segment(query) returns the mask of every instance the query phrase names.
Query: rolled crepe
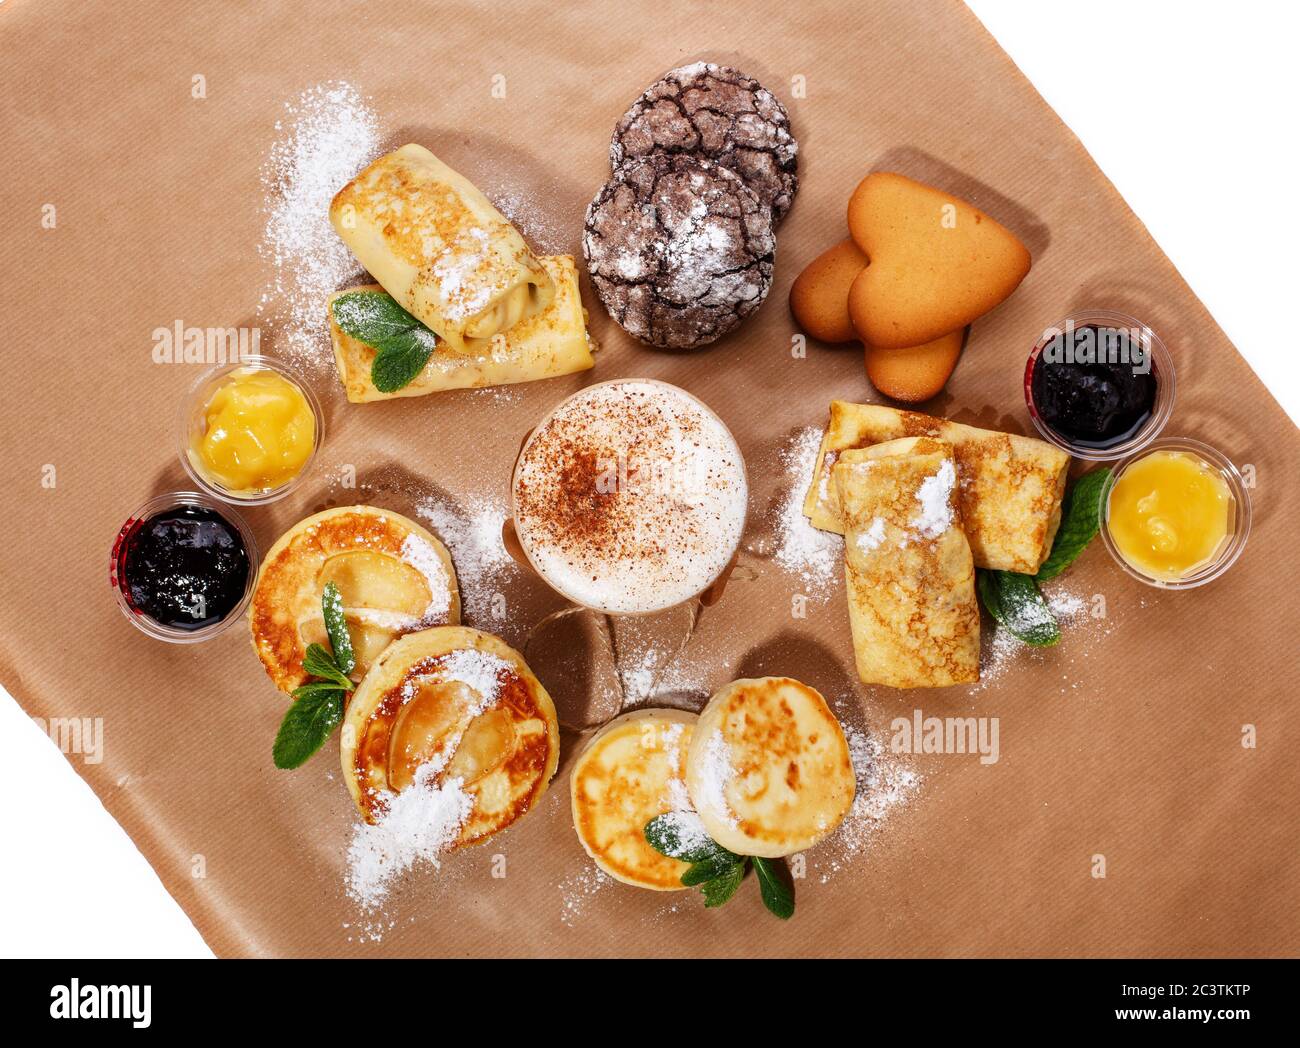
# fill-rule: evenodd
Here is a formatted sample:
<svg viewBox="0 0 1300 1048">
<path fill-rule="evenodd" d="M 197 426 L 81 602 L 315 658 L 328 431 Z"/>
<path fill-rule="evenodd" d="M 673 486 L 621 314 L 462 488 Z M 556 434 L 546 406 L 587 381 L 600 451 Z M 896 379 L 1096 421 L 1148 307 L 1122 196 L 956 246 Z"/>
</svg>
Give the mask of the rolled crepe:
<svg viewBox="0 0 1300 1048">
<path fill-rule="evenodd" d="M 381 392 L 373 385 L 371 371 L 376 352 L 371 346 L 347 335 L 337 324 L 330 309 L 329 324 L 337 369 L 349 402 L 360 403 L 422 395 L 444 390 L 504 385 L 543 379 L 593 368 L 593 344 L 586 331 L 584 310 L 581 302 L 576 265 L 571 255 L 541 257 L 556 287 L 555 297 L 544 311 L 527 318 L 484 346 L 472 345 L 467 353 L 450 352 L 441 341 L 421 372 L 409 384 L 394 392 Z M 380 290 L 378 284 L 336 292 L 329 301 L 356 290 Z"/>
<path fill-rule="evenodd" d="M 945 442 L 923 437 L 894 440 L 866 449 L 844 451 L 831 472 L 845 529 L 845 564 L 850 623 L 858 675 L 863 682 L 900 688 L 937 687 L 974 682 L 979 679 L 979 621 L 972 556 L 956 499 L 956 463 L 952 447 Z"/>
<path fill-rule="evenodd" d="M 335 196 L 330 207 L 330 221 L 348 248 L 387 292 L 457 352 L 480 350 L 496 335 L 504 333 L 529 316 L 545 310 L 555 293 L 548 273 L 519 233 L 475 186 L 420 145 L 408 144 L 370 164 Z"/>
<path fill-rule="evenodd" d="M 1048 556 L 1059 524 L 1070 456 L 1042 440 L 985 430 L 933 417 L 884 406 L 832 401 L 830 415 L 803 510 L 815 528 L 844 533 L 836 490 L 831 481 L 831 471 L 844 452 L 910 436 L 928 436 L 948 442 L 954 450 L 959 483 L 957 495 L 964 528 L 977 567 L 1033 574 Z"/>
</svg>

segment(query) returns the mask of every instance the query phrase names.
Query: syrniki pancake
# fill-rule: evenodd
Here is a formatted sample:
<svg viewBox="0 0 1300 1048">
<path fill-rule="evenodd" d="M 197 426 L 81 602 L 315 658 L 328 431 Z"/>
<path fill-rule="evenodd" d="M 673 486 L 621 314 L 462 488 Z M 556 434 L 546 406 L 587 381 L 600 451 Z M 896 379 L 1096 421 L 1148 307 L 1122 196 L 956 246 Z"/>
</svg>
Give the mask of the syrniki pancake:
<svg viewBox="0 0 1300 1048">
<path fill-rule="evenodd" d="M 558 763 L 559 729 L 552 700 L 518 653 L 496 637 L 467 627 L 447 626 L 409 634 L 392 643 L 371 668 L 350 699 L 341 735 L 341 762 L 346 784 L 362 816 L 372 823 L 384 813 L 392 796 L 408 788 L 438 788 L 453 782 L 473 801 L 452 847 L 479 842 L 512 824 L 531 809 L 544 793 Z"/>
<path fill-rule="evenodd" d="M 332 581 L 338 586 L 356 657 L 355 679 L 359 679 L 393 638 L 434 625 L 459 623 L 460 603 L 453 563 L 443 544 L 418 524 L 389 510 L 366 506 L 351 506 L 327 510 L 304 519 L 283 535 L 265 555 L 250 607 L 250 623 L 254 648 L 276 686 L 287 692 L 308 680 L 301 663 L 310 642 L 329 646 L 320 604 L 325 585 Z"/>
<path fill-rule="evenodd" d="M 738 854 L 776 858 L 805 850 L 832 834 L 850 808 L 856 789 L 848 745 L 838 721 L 818 691 L 789 677 L 739 679 L 716 692 L 698 718 L 688 753 L 686 774 L 689 795 L 712 840 Z"/>
<path fill-rule="evenodd" d="M 615 879 L 638 887 L 664 891 L 683 889 L 681 878 L 690 864 L 660 854 L 648 844 L 643 833 L 647 823 L 662 814 L 691 810 L 685 783 L 686 754 L 697 717 L 691 712 L 669 709 L 637 710 L 612 720 L 593 736 L 576 761 L 570 778 L 573 821 L 581 844 L 599 867 Z"/>
</svg>

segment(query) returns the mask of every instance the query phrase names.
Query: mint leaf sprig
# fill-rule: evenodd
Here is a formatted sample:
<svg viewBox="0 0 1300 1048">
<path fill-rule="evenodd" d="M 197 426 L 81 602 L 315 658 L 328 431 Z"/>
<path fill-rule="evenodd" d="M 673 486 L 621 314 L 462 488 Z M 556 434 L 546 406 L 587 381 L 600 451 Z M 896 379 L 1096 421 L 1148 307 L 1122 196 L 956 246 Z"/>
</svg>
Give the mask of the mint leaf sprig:
<svg viewBox="0 0 1300 1048">
<path fill-rule="evenodd" d="M 346 334 L 374 348 L 376 355 L 371 366 L 371 380 L 380 392 L 394 392 L 406 386 L 420 374 L 437 346 L 437 335 L 383 291 L 359 290 L 341 295 L 332 302 L 331 309 L 335 321 Z"/>
<path fill-rule="evenodd" d="M 1048 556 L 1035 575 L 982 569 L 977 573 L 978 595 L 991 616 L 1017 638 L 1031 646 L 1044 647 L 1057 645 L 1061 635 L 1059 625 L 1039 587 L 1039 583 L 1056 578 L 1074 562 L 1100 530 L 1101 500 L 1112 471 L 1105 467 L 1093 470 L 1079 478 L 1067 493 L 1062 506 L 1062 519 Z"/>
<path fill-rule="evenodd" d="M 293 690 L 294 701 L 283 718 L 273 746 L 273 759 L 276 767 L 285 770 L 299 767 L 317 752 L 342 719 L 346 695 L 356 687 L 348 675 L 355 667 L 355 656 L 343 611 L 341 595 L 335 583 L 328 582 L 322 597 L 322 611 L 332 651 L 314 643 L 308 646 L 303 661 L 304 672 L 321 680 L 306 683 Z"/>
<path fill-rule="evenodd" d="M 680 880 L 684 886 L 699 886 L 704 897 L 706 909 L 723 905 L 733 897 L 744 879 L 747 864 L 752 864 L 758 882 L 763 903 L 772 914 L 784 920 L 794 914 L 794 896 L 791 884 L 782 864 L 773 859 L 737 855 L 698 833 L 684 839 L 679 814 L 668 813 L 651 820 L 644 828 L 643 833 L 650 846 L 665 856 L 691 864 Z"/>
</svg>

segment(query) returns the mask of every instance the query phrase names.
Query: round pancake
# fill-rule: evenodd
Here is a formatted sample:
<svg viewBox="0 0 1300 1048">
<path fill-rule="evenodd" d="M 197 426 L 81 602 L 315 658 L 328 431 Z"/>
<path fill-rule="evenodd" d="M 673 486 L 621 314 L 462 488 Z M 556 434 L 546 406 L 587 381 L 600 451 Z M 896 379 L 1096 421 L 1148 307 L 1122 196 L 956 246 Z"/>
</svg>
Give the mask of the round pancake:
<svg viewBox="0 0 1300 1048">
<path fill-rule="evenodd" d="M 593 736 L 576 761 L 570 777 L 571 804 L 575 830 L 582 845 L 600 869 L 621 882 L 658 891 L 682 890 L 681 877 L 691 864 L 662 855 L 645 842 L 644 826 L 660 814 L 690 809 L 684 776 L 686 754 L 697 715 L 675 709 L 644 709 L 615 718 Z"/>
<path fill-rule="evenodd" d="M 424 528 L 399 514 L 367 505 L 329 509 L 300 521 L 271 547 L 262 563 L 249 614 L 253 646 L 276 687 L 287 693 L 308 680 L 301 663 L 309 643 L 329 644 L 320 607 L 325 584 L 333 580 L 339 588 L 356 657 L 353 678 L 358 680 L 394 637 L 436 625 L 460 623 L 460 602 L 452 559 L 443 544 Z"/>
<path fill-rule="evenodd" d="M 351 697 L 341 734 L 341 765 L 349 791 L 365 820 L 375 822 L 387 808 L 387 799 L 418 782 L 436 788 L 456 779 L 473 804 L 452 847 L 483 841 L 518 820 L 541 798 L 558 765 L 559 728 L 552 700 L 518 653 L 494 636 L 466 627 L 445 625 L 403 636 L 385 649 Z"/>
<path fill-rule="evenodd" d="M 855 778 L 844 733 L 822 696 L 814 689 L 789 677 L 739 679 L 716 692 L 700 715 L 688 752 L 686 778 L 691 800 L 712 840 L 738 854 L 776 858 L 807 849 L 833 833 L 849 809 L 855 795 Z"/>
</svg>

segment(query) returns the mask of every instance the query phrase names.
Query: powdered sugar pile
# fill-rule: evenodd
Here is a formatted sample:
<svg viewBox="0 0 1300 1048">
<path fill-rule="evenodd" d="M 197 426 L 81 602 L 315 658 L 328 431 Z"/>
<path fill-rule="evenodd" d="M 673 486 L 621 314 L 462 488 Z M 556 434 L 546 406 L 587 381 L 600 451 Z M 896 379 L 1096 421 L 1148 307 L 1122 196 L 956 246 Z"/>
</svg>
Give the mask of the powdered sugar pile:
<svg viewBox="0 0 1300 1048">
<path fill-rule="evenodd" d="M 356 827 L 348 851 L 348 893 L 363 909 L 372 910 L 383 902 L 394 880 L 403 873 L 423 863 L 439 869 L 439 857 L 454 841 L 473 808 L 473 800 L 463 789 L 461 778 L 451 778 L 437 786 L 433 781 L 440 769 L 434 761 L 417 770 L 415 781 L 401 793 L 384 795 L 387 809 L 376 824 L 361 823 Z"/>
<path fill-rule="evenodd" d="M 803 502 L 821 444 L 822 432 L 814 426 L 799 430 L 781 451 L 780 458 L 784 471 L 784 493 L 776 523 L 777 548 L 773 557 L 780 567 L 798 577 L 809 589 L 809 596 L 822 600 L 828 598 L 831 582 L 840 576 L 842 559 L 842 540 L 839 535 L 814 528 L 803 512 Z"/>
<path fill-rule="evenodd" d="M 503 504 L 479 497 L 463 498 L 456 502 L 445 497 L 432 495 L 419 500 L 415 515 L 428 524 L 449 549 L 456 569 L 465 622 L 497 632 L 508 615 L 504 600 L 506 585 L 520 570 L 505 548 L 501 534 L 507 512 Z"/>
<path fill-rule="evenodd" d="M 920 514 L 909 522 L 923 539 L 934 539 L 943 534 L 952 523 L 953 515 L 951 501 L 956 475 L 952 461 L 945 459 L 935 474 L 925 479 L 920 486 L 916 497 L 921 506 Z"/>
<path fill-rule="evenodd" d="M 282 326 L 279 352 L 307 370 L 331 366 L 326 307 L 328 296 L 363 271 L 329 224 L 328 209 L 332 197 L 378 153 L 380 137 L 378 118 L 353 85 L 334 80 L 307 89 L 296 101 L 285 103 L 286 116 L 274 125 L 277 136 L 261 174 L 267 194 L 267 221 L 259 251 L 275 267 L 272 281 L 259 302 L 258 312 Z"/>
</svg>

